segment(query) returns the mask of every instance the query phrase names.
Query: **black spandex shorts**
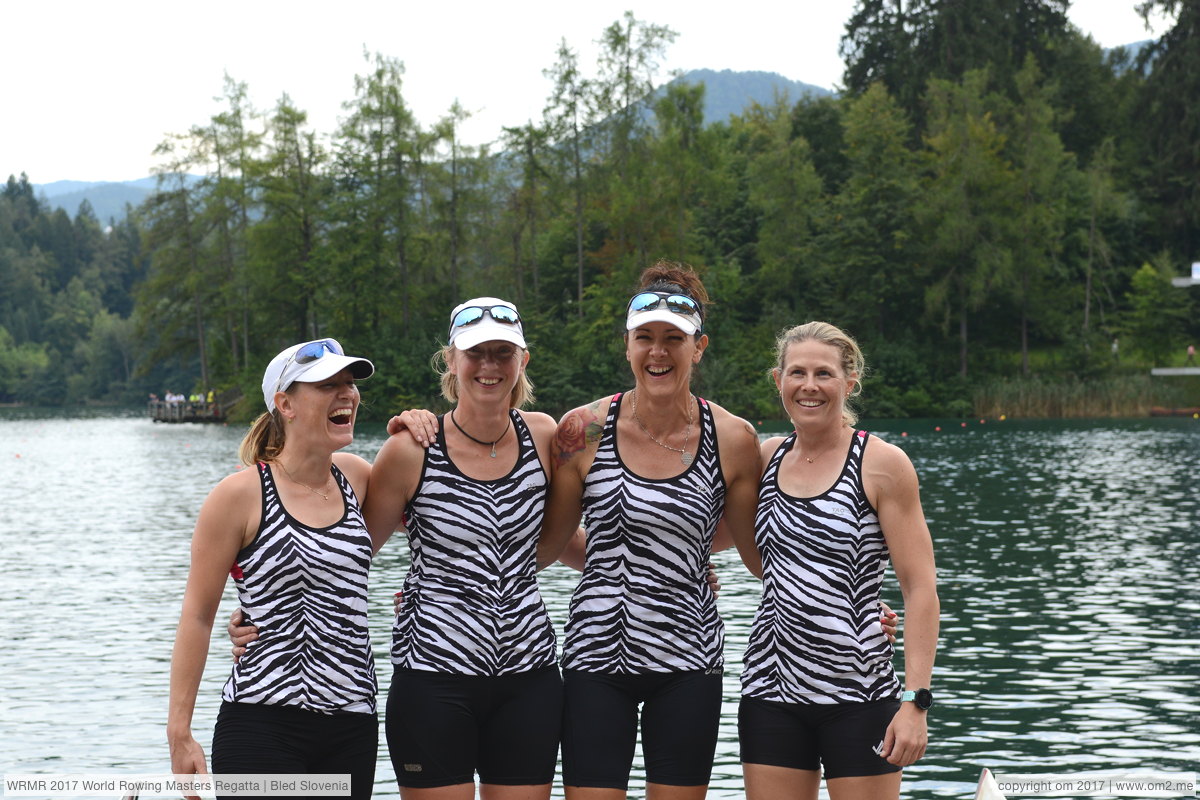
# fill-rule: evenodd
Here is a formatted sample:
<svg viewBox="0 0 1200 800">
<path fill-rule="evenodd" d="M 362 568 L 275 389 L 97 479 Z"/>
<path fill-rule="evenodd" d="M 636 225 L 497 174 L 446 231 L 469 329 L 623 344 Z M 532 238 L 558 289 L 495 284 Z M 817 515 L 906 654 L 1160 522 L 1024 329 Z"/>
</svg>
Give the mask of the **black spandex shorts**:
<svg viewBox="0 0 1200 800">
<path fill-rule="evenodd" d="M 222 702 L 216 722 L 211 752 L 211 765 L 214 774 L 351 774 L 353 799 L 371 798 L 378 748 L 378 721 L 375 714 L 357 713 L 326 714 L 287 706 Z"/>
<path fill-rule="evenodd" d="M 715 751 L 722 698 L 722 675 L 720 670 L 624 675 L 564 670 L 563 785 L 627 790 L 637 736 L 639 703 L 643 705 L 641 715 L 642 746 L 647 782 L 675 786 L 696 786 L 709 784 Z"/>
<path fill-rule="evenodd" d="M 900 707 L 899 700 L 830 704 L 798 704 L 768 701 L 742 696 L 739 708 L 739 734 L 742 762 L 807 770 L 823 769 L 826 778 L 874 776 L 900 771 L 900 767 L 889 763 L 877 754 L 888 726 Z"/>
<path fill-rule="evenodd" d="M 498 676 L 468 676 L 408 669 L 395 669 L 387 700 L 385 729 L 393 767 L 400 787 L 427 788 L 473 783 L 477 772 L 481 783 L 499 785 L 541 785 L 553 782 L 558 753 L 562 702 L 562 682 L 556 665 L 523 673 Z"/>
</svg>

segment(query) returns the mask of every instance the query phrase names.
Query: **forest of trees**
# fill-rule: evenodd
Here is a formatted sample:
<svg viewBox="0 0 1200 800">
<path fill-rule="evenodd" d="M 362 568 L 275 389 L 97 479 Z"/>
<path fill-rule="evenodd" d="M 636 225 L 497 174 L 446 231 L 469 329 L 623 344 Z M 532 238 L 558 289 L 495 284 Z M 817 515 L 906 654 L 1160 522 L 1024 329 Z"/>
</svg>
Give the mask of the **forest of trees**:
<svg viewBox="0 0 1200 800">
<path fill-rule="evenodd" d="M 661 93 L 658 65 L 676 33 L 628 13 L 601 33 L 598 63 L 586 68 L 565 40 L 545 73 L 554 83 L 543 118 L 509 130 L 493 146 L 468 146 L 457 135 L 467 113 L 455 103 L 432 127 L 417 122 L 403 96 L 404 63 L 386 55 L 368 54 L 336 132 L 316 132 L 286 94 L 270 109 L 255 109 L 247 86 L 227 76 L 221 112 L 162 142 L 159 191 L 122 221 L 99 221 L 85 204 L 73 218 L 40 202 L 25 175 L 10 178 L 0 194 L 0 401 L 39 404 L 140 401 L 150 392 L 242 388 L 253 401 L 265 361 L 289 342 L 329 335 L 376 361 L 377 375 L 363 387 L 367 415 L 440 402 L 428 357 L 445 338 L 449 308 L 465 298 L 486 293 L 514 300 L 525 317 L 540 408 L 555 413 L 630 383 L 621 340 L 623 308 L 640 270 L 662 257 L 695 265 L 714 299 L 697 391 L 750 418 L 778 417 L 773 385 L 766 379 L 775 333 L 796 322 L 826 318 L 858 336 L 871 368 L 862 405 L 871 416 L 969 415 L 1014 383 L 1077 398 L 1135 384 L 1140 402 L 1167 391 L 1147 377 L 1149 366 L 1181 363 L 1186 345 L 1200 339 L 1195 291 L 1170 286 L 1200 254 L 1200 7 L 1194 2 L 1151 0 L 1141 10 L 1166 12 L 1174 25 L 1136 52 L 1104 51 L 1067 22 L 1065 0 L 860 0 L 843 36 L 844 84 L 837 96 L 753 107 L 721 124 L 702 126 L 703 87 L 673 84 Z"/>
</svg>

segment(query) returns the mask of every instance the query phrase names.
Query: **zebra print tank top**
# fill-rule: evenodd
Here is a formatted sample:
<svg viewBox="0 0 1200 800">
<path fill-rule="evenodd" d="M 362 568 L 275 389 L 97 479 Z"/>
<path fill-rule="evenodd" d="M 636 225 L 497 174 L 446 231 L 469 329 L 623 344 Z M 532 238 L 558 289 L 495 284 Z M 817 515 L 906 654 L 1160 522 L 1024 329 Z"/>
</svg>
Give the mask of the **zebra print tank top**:
<svg viewBox="0 0 1200 800">
<path fill-rule="evenodd" d="M 501 479 L 483 481 L 466 477 L 448 457 L 443 425 L 434 444 L 427 449 L 421 480 L 407 510 L 411 566 L 403 586 L 403 602 L 393 628 L 392 662 L 397 667 L 464 675 L 489 676 L 513 674 L 554 665 L 556 657 L 556 637 L 536 582 L 536 548 L 543 519 L 548 480 L 529 429 L 518 411 L 509 411 L 519 444 L 519 454 L 513 470 Z"/>
<path fill-rule="evenodd" d="M 584 525 L 587 531 L 585 571 L 571 600 L 562 668 L 591 672 L 632 674 L 721 669 L 723 665 L 724 629 L 706 578 L 713 534 L 724 507 L 725 488 L 711 408 L 700 398 L 700 435 L 696 460 L 680 475 L 659 481 L 636 476 L 621 462 L 615 430 L 621 401 L 619 394 L 611 403 L 594 461 L 585 480 L 583 501 Z"/>
<path fill-rule="evenodd" d="M 232 570 L 241 606 L 259 630 L 259 636 L 234 667 L 221 696 L 230 702 L 293 706 L 322 713 L 348 712 L 374 713 L 377 686 L 367 621 L 367 581 L 373 549 L 353 488 L 337 466 L 331 468 L 345 508 L 341 520 L 326 528 L 312 528 L 294 519 L 280 501 L 270 465 L 258 463 L 262 494 L 262 520 L 254 540 L 239 552 Z"/>
<path fill-rule="evenodd" d="M 745 654 L 742 681 L 742 695 L 770 701 L 807 704 L 859 702 L 899 698 L 899 684 L 892 666 L 893 649 L 879 625 L 880 588 L 889 556 L 876 511 L 867 500 L 861 477 L 863 455 L 869 436 L 865 431 L 855 431 L 840 477 L 829 490 L 813 498 L 798 498 L 786 494 L 779 488 L 778 475 L 783 456 L 796 444 L 794 433 L 774 453 L 762 477 L 756 521 L 756 541 L 763 558 L 764 578 L 762 601 L 753 623 Z"/>
</svg>

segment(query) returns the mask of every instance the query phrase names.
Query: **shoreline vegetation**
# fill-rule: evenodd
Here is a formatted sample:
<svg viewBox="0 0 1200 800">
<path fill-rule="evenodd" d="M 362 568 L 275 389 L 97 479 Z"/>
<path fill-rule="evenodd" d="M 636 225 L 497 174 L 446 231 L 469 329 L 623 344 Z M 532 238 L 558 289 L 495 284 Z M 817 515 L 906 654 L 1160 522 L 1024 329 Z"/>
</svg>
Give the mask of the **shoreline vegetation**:
<svg viewBox="0 0 1200 800">
<path fill-rule="evenodd" d="M 1188 416 L 1199 409 L 1196 402 L 1200 395 L 1200 377 L 1188 377 L 1169 381 L 1145 375 L 1125 375 L 1083 381 L 1074 378 L 1036 377 L 989 382 L 972 392 L 972 410 L 958 413 L 873 417 L 868 408 L 863 411 L 863 419 L 967 419 L 980 418 L 1001 419 L 1123 419 L 1170 415 Z M 132 416 L 145 415 L 145 408 L 118 401 L 88 400 L 77 404 L 50 405 L 42 403 L 0 402 L 0 409 L 27 409 L 42 408 L 104 410 L 123 410 Z M 385 402 L 376 404 L 383 410 L 370 413 L 364 408 L 361 421 L 380 422 L 404 409 Z M 238 404 L 232 408 L 223 422 L 236 425 L 248 423 L 256 415 L 243 409 L 248 404 Z"/>
<path fill-rule="evenodd" d="M 1032 378 L 992 382 L 976 390 L 973 397 L 975 414 L 982 417 L 997 417 L 1002 414 L 1018 418 L 1064 419 L 1069 418 L 1127 418 L 1153 416 L 1156 409 L 1187 409 L 1197 405 L 1200 400 L 1200 378 L 1173 379 L 1173 383 L 1146 375 L 1130 375 L 1086 380 L 1071 378 Z"/>
<path fill-rule="evenodd" d="M 446 337 L 445 311 L 469 296 L 498 296 L 515 302 L 525 315 L 540 409 L 559 415 L 628 378 L 619 322 L 640 271 L 662 258 L 692 264 L 710 289 L 709 342 L 694 389 L 748 420 L 778 415 L 778 394 L 766 374 L 777 332 L 808 320 L 827 320 L 855 336 L 869 360 L 860 410 L 867 418 L 1143 416 L 1156 407 L 1200 407 L 1200 384 L 1187 378 L 1149 379 L 1151 367 L 1181 364 L 1200 341 L 1200 289 L 1172 285 L 1200 256 L 1200 195 L 1183 176 L 1200 174 L 1200 116 L 1191 109 L 1199 88 L 1200 4 L 1147 0 L 1174 21 L 1164 35 L 1138 48 L 1104 49 L 1075 28 L 1052 0 L 912 0 L 898 16 L 893 3 L 864 3 L 845 24 L 843 89 L 837 96 L 779 97 L 706 125 L 707 85 L 661 81 L 655 67 L 678 33 L 627 14 L 600 33 L 596 63 L 585 65 L 567 41 L 547 56 L 545 113 L 484 146 L 465 145 L 457 132 L 470 113 L 455 102 L 435 124 L 419 121 L 405 99 L 405 65 L 399 58 L 368 53 L 334 131 L 316 131 L 286 93 L 269 107 L 256 107 L 248 86 L 226 75 L 220 112 L 164 139 L 156 191 L 123 220 L 100 220 L 86 203 L 73 218 L 38 197 L 27 176 L 11 177 L 0 191 L 0 401 L 49 405 L 104 401 L 137 405 L 151 393 L 260 392 L 261 364 L 288 344 L 331 336 L 376 362 L 363 420 L 385 418 L 394 408 L 442 407 L 427 353 Z"/>
</svg>

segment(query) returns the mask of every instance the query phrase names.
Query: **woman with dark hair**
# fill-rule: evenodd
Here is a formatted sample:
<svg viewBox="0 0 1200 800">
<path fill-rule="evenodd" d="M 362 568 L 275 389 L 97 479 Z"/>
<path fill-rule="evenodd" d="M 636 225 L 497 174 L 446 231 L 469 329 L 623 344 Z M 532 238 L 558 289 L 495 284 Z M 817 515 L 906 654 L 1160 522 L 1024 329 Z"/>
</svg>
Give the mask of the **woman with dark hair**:
<svg viewBox="0 0 1200 800">
<path fill-rule="evenodd" d="M 539 566 L 558 559 L 582 517 L 587 534 L 583 575 L 571 601 L 562 661 L 565 690 L 562 751 L 564 788 L 572 800 L 625 797 L 640 722 L 649 798 L 701 798 L 706 794 L 714 758 L 722 696 L 723 626 L 706 576 L 711 552 L 733 541 L 753 574 L 762 573 L 751 530 L 760 469 L 758 437 L 752 425 L 691 392 L 692 375 L 710 341 L 704 329 L 708 296 L 696 272 L 682 264 L 661 261 L 644 272 L 625 312 L 626 357 L 633 372 L 634 388 L 570 411 L 559 424 L 554 443 L 555 470 L 547 522 L 538 551 Z M 724 532 L 714 545 L 720 522 Z"/>
<path fill-rule="evenodd" d="M 360 397 L 355 382 L 375 371 L 369 360 L 345 355 L 337 340 L 324 339 L 291 346 L 277 355 L 265 369 L 262 386 L 267 412 L 261 415 L 243 441 L 239 455 L 249 468 L 224 478 L 203 503 L 192 539 L 192 557 L 171 664 L 170 701 L 167 730 L 174 774 L 207 773 L 204 751 L 190 731 L 196 698 L 206 660 L 212 624 L 228 576 L 234 577 L 242 609 L 260 628 L 259 635 L 236 664 L 226 685 L 212 743 L 212 766 L 215 773 L 350 773 L 353 798 L 371 797 L 377 750 L 376 681 L 367 624 L 367 579 L 373 544 L 358 507 L 369 481 L 370 466 L 358 456 L 336 452 L 350 444 Z"/>
</svg>

